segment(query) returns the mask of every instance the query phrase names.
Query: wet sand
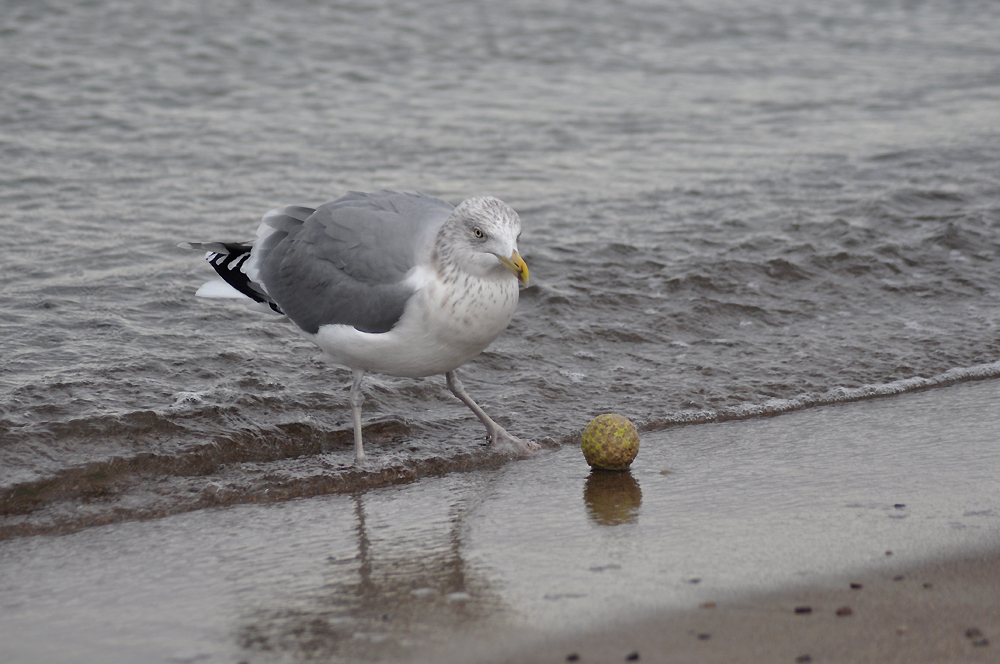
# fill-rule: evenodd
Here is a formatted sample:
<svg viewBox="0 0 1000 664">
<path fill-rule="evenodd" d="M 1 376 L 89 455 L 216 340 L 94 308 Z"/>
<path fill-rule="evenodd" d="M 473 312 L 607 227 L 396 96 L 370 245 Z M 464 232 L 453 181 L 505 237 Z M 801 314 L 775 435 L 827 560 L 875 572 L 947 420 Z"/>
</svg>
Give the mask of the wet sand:
<svg viewBox="0 0 1000 664">
<path fill-rule="evenodd" d="M 790 592 L 748 595 L 714 602 L 707 601 L 695 609 L 663 611 L 561 634 L 532 635 L 527 639 L 513 632 L 464 642 L 432 654 L 425 654 L 419 661 L 521 664 L 568 662 L 740 662 L 744 663 L 805 662 L 997 662 L 1000 655 L 1000 552 L 992 552 L 886 573 L 862 573 L 845 577 L 837 587 L 806 587 Z"/>
<path fill-rule="evenodd" d="M 15 537 L 0 541 L 0 662 L 220 662 L 224 663 L 418 661 L 488 662 L 761 661 L 995 661 L 1000 640 L 1000 445 L 1000 381 L 986 380 L 886 398 L 805 410 L 772 418 L 683 426 L 645 434 L 630 473 L 591 472 L 574 446 L 544 451 L 535 458 L 350 494 L 204 509 L 157 519 L 124 521 L 68 534 Z"/>
</svg>

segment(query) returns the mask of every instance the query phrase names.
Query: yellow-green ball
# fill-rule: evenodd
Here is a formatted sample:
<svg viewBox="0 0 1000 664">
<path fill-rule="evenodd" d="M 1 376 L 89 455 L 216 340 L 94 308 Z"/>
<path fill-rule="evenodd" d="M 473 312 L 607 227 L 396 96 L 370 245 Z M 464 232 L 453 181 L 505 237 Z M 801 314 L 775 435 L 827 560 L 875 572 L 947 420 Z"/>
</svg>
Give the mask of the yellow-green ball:
<svg viewBox="0 0 1000 664">
<path fill-rule="evenodd" d="M 617 414 L 604 414 L 595 418 L 588 424 L 583 433 L 581 447 L 586 460 L 591 467 L 606 470 L 626 470 L 635 458 L 639 448 L 639 435 L 635 426 L 626 418 Z"/>
</svg>

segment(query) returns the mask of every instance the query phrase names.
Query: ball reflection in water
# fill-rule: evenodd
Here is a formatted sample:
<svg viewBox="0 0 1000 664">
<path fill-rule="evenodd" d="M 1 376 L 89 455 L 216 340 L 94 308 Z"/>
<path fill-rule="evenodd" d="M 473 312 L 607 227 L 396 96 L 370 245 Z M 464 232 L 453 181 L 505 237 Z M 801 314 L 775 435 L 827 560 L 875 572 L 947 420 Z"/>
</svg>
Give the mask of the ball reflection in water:
<svg viewBox="0 0 1000 664">
<path fill-rule="evenodd" d="M 630 472 L 613 471 L 593 469 L 585 484 L 583 496 L 590 518 L 598 525 L 611 526 L 634 522 L 637 519 L 642 498 L 642 493 L 639 483 Z"/>
</svg>

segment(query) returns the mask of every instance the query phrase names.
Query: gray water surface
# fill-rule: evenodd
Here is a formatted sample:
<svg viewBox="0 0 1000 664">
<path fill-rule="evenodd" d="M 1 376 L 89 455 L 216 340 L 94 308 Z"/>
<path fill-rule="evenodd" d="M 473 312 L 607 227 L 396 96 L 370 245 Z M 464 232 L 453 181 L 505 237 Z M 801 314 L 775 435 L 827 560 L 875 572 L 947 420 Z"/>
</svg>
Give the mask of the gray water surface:
<svg viewBox="0 0 1000 664">
<path fill-rule="evenodd" d="M 120 3 L 88 2 L 4 2 L 0 17 L 0 536 L 54 531 L 216 505 L 344 491 L 503 462 L 480 449 L 481 427 L 438 379 L 371 378 L 366 387 L 365 433 L 375 465 L 364 474 L 350 468 L 349 371 L 328 364 L 287 324 L 234 305 L 196 300 L 192 293 L 213 274 L 199 255 L 175 248 L 180 240 L 249 239 L 262 213 L 282 204 L 316 205 L 354 189 L 420 190 L 456 203 L 471 195 L 495 194 L 520 212 L 524 227 L 521 247 L 533 278 L 508 331 L 461 372 L 471 394 L 511 432 L 553 446 L 572 440 L 595 414 L 620 411 L 647 429 L 744 413 L 777 401 L 790 408 L 926 384 L 916 379 L 1000 374 L 1000 280 L 996 271 L 1000 252 L 1000 6 L 993 2 L 639 2 L 306 2 Z"/>
</svg>

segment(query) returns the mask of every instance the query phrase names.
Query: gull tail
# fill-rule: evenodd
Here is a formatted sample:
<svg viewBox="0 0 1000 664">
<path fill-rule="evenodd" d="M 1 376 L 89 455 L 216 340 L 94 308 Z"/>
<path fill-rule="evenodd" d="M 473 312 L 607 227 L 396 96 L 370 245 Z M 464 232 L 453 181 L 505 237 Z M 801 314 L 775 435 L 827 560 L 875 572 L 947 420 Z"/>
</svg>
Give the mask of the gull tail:
<svg viewBox="0 0 1000 664">
<path fill-rule="evenodd" d="M 196 295 L 211 298 L 228 298 L 239 299 L 248 298 L 261 306 L 247 305 L 257 309 L 270 310 L 279 314 L 285 314 L 261 285 L 253 281 L 246 273 L 246 264 L 251 255 L 253 243 L 230 243 L 212 242 L 204 243 L 184 242 L 177 246 L 187 249 L 206 250 L 206 258 L 225 283 L 215 281 L 206 283 L 197 291 Z"/>
</svg>

